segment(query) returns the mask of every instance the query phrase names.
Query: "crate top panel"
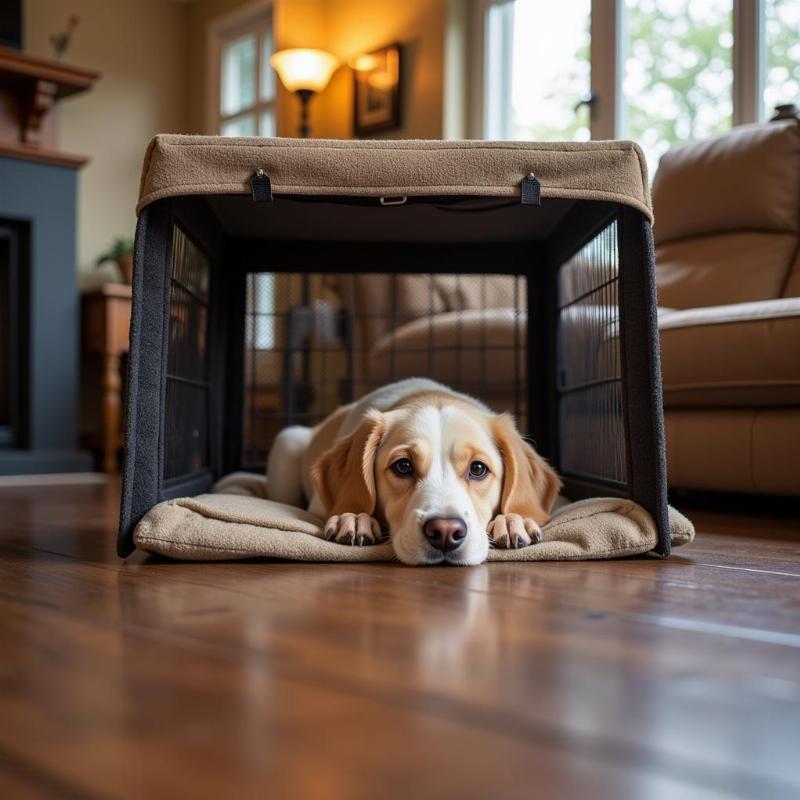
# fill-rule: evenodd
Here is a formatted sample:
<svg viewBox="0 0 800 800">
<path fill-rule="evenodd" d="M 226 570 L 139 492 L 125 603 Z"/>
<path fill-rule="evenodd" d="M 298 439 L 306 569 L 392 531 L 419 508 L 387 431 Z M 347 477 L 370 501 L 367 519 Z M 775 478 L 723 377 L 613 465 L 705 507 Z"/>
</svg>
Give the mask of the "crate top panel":
<svg viewBox="0 0 800 800">
<path fill-rule="evenodd" d="M 550 198 L 540 206 L 526 206 L 512 199 L 471 197 L 463 198 L 410 198 L 402 205 L 382 207 L 376 199 L 308 198 L 277 195 L 271 204 L 254 203 L 249 196 L 216 195 L 204 198 L 226 236 L 252 240 L 327 242 L 481 243 L 524 242 L 546 239 L 577 202 Z M 194 201 L 188 198 L 175 200 L 180 205 Z M 600 203 L 611 211 L 619 206 Z"/>
<path fill-rule="evenodd" d="M 653 222 L 646 168 L 642 152 L 635 143 L 626 141 L 600 141 L 580 143 L 550 143 L 410 140 L 406 141 L 371 140 L 365 141 L 208 137 L 207 136 L 157 135 L 149 145 L 144 162 L 137 211 L 158 199 L 194 195 L 250 195 L 253 175 L 261 168 L 270 178 L 274 195 L 345 198 L 416 197 L 454 197 L 519 198 L 523 178 L 532 173 L 540 181 L 542 198 L 604 201 L 625 204 L 638 210 Z"/>
</svg>

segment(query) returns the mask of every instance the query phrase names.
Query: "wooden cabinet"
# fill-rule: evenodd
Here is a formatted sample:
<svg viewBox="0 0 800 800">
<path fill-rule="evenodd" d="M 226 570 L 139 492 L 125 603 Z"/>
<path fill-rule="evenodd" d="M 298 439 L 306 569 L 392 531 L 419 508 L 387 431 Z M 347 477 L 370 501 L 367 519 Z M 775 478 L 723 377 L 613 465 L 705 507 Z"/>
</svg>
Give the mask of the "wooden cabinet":
<svg viewBox="0 0 800 800">
<path fill-rule="evenodd" d="M 122 362 L 128 352 L 131 308 L 131 286 L 116 284 L 104 284 L 98 288 L 84 293 L 81 300 L 81 436 L 83 445 L 101 453 L 101 468 L 106 472 L 118 472 L 118 454 L 123 444 L 123 387 Z"/>
</svg>

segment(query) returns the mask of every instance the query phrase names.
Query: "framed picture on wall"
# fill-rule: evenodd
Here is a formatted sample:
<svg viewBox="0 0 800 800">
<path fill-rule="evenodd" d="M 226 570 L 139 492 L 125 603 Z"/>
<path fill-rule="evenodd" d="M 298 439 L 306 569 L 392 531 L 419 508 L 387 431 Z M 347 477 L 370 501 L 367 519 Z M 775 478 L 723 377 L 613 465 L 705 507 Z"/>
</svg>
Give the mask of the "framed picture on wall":
<svg viewBox="0 0 800 800">
<path fill-rule="evenodd" d="M 358 56 L 352 62 L 354 78 L 354 136 L 366 136 L 374 133 L 401 127 L 401 60 L 402 46 L 396 43 Z"/>
</svg>

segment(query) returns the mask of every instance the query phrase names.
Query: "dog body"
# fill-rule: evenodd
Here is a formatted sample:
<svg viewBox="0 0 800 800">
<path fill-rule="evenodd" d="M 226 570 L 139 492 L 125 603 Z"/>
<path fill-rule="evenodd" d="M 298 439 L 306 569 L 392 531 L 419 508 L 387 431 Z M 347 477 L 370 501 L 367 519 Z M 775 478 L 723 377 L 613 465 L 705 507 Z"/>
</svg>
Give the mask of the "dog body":
<svg viewBox="0 0 800 800">
<path fill-rule="evenodd" d="M 268 495 L 271 500 L 303 506 L 325 519 L 324 536 L 342 544 L 365 545 L 379 541 L 382 531 L 389 531 L 396 556 L 406 564 L 454 563 L 464 565 L 484 562 L 491 544 L 498 547 L 523 547 L 540 540 L 540 526 L 547 520 L 561 482 L 544 460 L 522 439 L 509 415 L 494 413 L 480 401 L 430 380 L 413 378 L 384 386 L 352 404 L 340 408 L 313 429 L 294 425 L 279 433 L 268 459 Z"/>
</svg>

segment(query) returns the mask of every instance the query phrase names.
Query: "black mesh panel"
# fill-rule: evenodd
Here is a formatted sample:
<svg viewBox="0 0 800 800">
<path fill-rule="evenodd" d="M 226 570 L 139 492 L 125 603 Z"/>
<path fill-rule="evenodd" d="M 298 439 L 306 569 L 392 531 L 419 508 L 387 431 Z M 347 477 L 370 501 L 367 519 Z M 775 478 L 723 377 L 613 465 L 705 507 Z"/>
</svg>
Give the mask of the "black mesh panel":
<svg viewBox="0 0 800 800">
<path fill-rule="evenodd" d="M 407 273 L 386 274 L 252 273 L 247 276 L 244 367 L 244 465 L 252 468 L 261 466 L 277 433 L 289 424 L 315 425 L 337 407 L 392 381 L 413 377 L 428 377 L 479 398 L 496 410 L 514 412 L 525 431 L 527 408 L 526 366 L 527 318 L 525 278 L 521 276 Z"/>
<path fill-rule="evenodd" d="M 618 484 L 626 483 L 626 458 L 622 400 L 618 291 L 619 254 L 618 249 L 618 226 L 615 220 L 560 267 L 558 282 L 559 322 L 558 327 L 558 385 L 560 408 L 560 466 L 563 473 Z"/>
<path fill-rule="evenodd" d="M 166 410 L 164 424 L 164 478 L 169 479 L 194 473 L 208 466 L 209 461 L 208 438 L 208 315 L 209 261 L 181 229 L 175 226 L 172 239 L 170 307 L 166 391 Z"/>
</svg>

